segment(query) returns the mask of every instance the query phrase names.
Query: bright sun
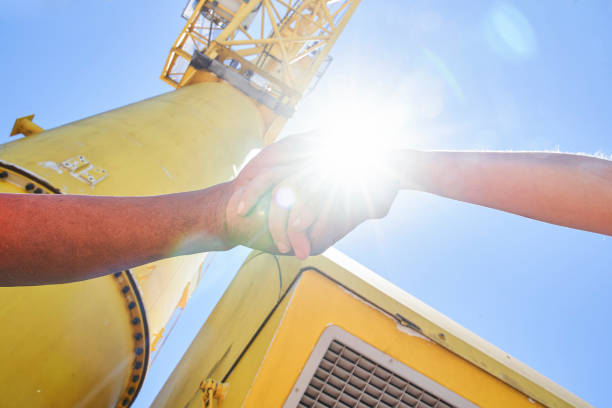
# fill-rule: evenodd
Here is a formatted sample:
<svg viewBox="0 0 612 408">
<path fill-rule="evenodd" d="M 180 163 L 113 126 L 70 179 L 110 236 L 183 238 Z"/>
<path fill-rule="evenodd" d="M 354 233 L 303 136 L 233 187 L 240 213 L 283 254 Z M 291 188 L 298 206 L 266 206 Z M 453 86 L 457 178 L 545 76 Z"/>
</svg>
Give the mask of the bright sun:
<svg viewBox="0 0 612 408">
<path fill-rule="evenodd" d="M 393 136 L 389 130 L 389 123 L 385 119 L 386 107 L 358 100 L 343 99 L 342 102 L 330 105 L 325 119 L 321 128 L 321 133 L 324 140 L 324 148 L 316 164 L 327 172 L 327 176 L 335 181 L 351 185 L 360 184 L 375 176 L 388 165 L 386 152 L 392 147 Z"/>
<path fill-rule="evenodd" d="M 380 142 L 377 131 L 374 126 L 361 126 L 362 120 L 350 123 L 337 121 L 326 128 L 322 128 L 318 133 L 320 148 L 309 163 L 309 170 L 314 174 L 319 184 L 325 187 L 321 189 L 325 194 L 334 193 L 360 193 L 365 200 L 369 198 L 372 183 L 383 182 L 384 175 L 389 172 L 389 167 L 387 151 Z M 277 191 L 275 198 L 277 204 L 286 208 L 292 207 L 296 199 L 294 192 L 291 188 L 282 188 Z"/>
<path fill-rule="evenodd" d="M 321 149 L 313 158 L 310 169 L 317 174 L 317 178 L 335 190 L 358 192 L 367 200 L 373 183 L 380 182 L 391 173 L 388 152 L 397 141 L 396 132 L 391 131 L 398 128 L 389 122 L 387 104 L 379 104 L 359 98 L 344 98 L 326 102 L 325 110 L 316 118 L 319 125 L 317 130 L 321 143 Z M 297 198 L 291 188 L 282 188 L 277 191 L 275 199 L 278 204 L 287 208 L 291 207 Z"/>
</svg>

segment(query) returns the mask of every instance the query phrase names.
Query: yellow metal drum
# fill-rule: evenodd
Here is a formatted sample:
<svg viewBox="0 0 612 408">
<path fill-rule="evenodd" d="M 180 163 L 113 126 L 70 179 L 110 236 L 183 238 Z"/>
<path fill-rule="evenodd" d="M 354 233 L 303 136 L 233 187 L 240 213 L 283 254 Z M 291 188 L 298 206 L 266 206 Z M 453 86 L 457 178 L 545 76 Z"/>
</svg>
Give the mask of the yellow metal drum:
<svg viewBox="0 0 612 408">
<path fill-rule="evenodd" d="M 74 284 L 26 288 L 1 288 L 0 322 L 4 328 L 0 340 L 0 358 L 3 363 L 0 375 L 0 407 L 94 406 L 128 406 L 137 394 L 146 369 L 151 342 L 160 335 L 177 305 L 184 303 L 199 282 L 199 272 L 205 253 L 169 259 L 110 276 Z M 249 153 L 263 145 L 263 121 L 255 104 L 243 94 L 225 83 L 204 83 L 193 85 L 140 102 L 18 140 L 0 147 L 0 192 L 59 193 L 126 196 L 163 194 L 204 188 L 230 179 Z"/>
<path fill-rule="evenodd" d="M 121 284 L 113 276 L 72 284 L 38 287 L 0 288 L 0 320 L 2 324 L 2 334 L 0 338 L 0 358 L 2 362 L 0 373 L 0 407 L 78 407 L 94 406 L 105 407 L 114 406 L 124 394 L 128 397 L 128 390 L 135 395 L 146 366 L 144 348 L 144 327 L 138 305 L 133 310 L 133 319 L 128 312 L 128 305 L 133 301 L 138 303 L 132 286 L 127 280 L 126 273 L 121 273 Z M 122 282 L 130 289 L 123 294 L 121 287 Z M 138 318 L 133 326 L 130 321 Z M 142 339 L 137 342 L 134 336 Z"/>
</svg>

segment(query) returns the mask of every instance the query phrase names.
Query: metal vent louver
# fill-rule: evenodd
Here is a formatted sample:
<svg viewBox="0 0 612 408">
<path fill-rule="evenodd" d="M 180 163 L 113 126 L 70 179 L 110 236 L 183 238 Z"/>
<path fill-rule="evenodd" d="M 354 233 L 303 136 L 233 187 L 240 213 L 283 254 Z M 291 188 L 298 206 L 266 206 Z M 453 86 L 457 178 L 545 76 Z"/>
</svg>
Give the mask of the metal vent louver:
<svg viewBox="0 0 612 408">
<path fill-rule="evenodd" d="M 475 405 L 394 359 L 335 326 L 331 326 L 324 333 L 312 354 L 284 408 L 379 408 L 474 408 Z"/>
</svg>

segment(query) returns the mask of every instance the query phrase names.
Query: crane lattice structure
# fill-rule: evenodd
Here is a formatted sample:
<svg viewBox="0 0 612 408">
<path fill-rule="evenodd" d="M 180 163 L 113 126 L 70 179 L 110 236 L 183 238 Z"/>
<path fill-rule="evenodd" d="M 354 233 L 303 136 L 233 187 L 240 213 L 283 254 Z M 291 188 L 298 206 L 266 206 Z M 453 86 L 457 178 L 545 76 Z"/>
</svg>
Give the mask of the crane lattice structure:
<svg viewBox="0 0 612 408">
<path fill-rule="evenodd" d="M 272 140 L 293 111 L 314 78 L 319 77 L 326 67 L 329 52 L 359 4 L 360 0 L 253 0 L 246 2 L 239 0 L 214 1 L 210 0 L 190 0 L 183 13 L 187 23 L 171 49 L 160 79 L 177 88 L 198 82 L 209 82 L 224 80 L 253 98 L 261 105 L 269 120 L 267 140 Z"/>
</svg>

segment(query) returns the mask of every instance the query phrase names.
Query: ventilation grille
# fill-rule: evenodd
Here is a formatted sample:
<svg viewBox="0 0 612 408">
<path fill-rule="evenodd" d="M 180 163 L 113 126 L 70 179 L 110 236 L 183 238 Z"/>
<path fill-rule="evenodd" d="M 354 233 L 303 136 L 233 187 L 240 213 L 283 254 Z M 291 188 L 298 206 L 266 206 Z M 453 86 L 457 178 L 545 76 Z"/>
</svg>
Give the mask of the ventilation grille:
<svg viewBox="0 0 612 408">
<path fill-rule="evenodd" d="M 333 340 L 327 349 L 298 404 L 299 408 L 329 408 L 333 407 L 346 408 L 368 408 L 372 407 L 397 408 L 457 408 L 457 406 L 445 401 L 368 358 L 337 340 Z"/>
</svg>

